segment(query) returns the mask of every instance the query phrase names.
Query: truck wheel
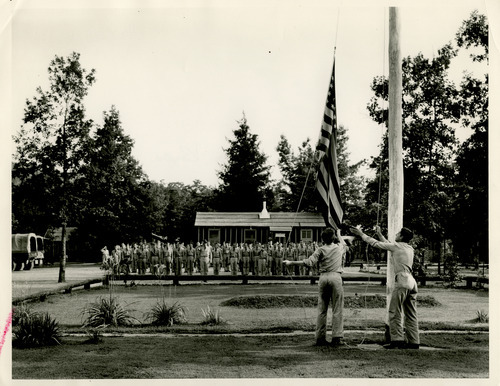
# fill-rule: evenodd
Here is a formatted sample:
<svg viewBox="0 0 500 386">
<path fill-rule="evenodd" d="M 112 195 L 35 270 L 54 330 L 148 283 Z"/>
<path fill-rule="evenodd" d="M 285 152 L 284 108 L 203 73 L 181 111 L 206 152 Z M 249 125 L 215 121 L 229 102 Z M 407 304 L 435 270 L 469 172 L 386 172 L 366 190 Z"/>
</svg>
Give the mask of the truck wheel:
<svg viewBox="0 0 500 386">
<path fill-rule="evenodd" d="M 31 270 L 33 268 L 34 264 L 34 260 L 29 261 L 25 262 L 24 266 L 24 270 Z"/>
<path fill-rule="evenodd" d="M 19 271 L 23 269 L 23 265 L 25 264 L 19 262 L 15 262 L 14 265 L 14 269 L 15 271 Z"/>
</svg>

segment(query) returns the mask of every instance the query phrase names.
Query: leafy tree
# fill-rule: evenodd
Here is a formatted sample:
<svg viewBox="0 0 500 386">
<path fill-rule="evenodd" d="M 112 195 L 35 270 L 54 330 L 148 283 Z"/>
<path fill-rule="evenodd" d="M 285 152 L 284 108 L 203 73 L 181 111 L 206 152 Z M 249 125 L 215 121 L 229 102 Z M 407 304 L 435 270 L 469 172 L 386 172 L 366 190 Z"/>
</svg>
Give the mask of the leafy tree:
<svg viewBox="0 0 500 386">
<path fill-rule="evenodd" d="M 42 219 L 53 226 L 56 222 L 62 225 L 62 254 L 60 261 L 59 282 L 65 282 L 66 244 L 66 226 L 69 220 L 77 217 L 78 213 L 73 204 L 75 193 L 72 189 L 73 183 L 80 170 L 82 155 L 82 145 L 88 137 L 92 122 L 85 119 L 85 111 L 83 100 L 95 79 L 95 70 L 87 71 L 80 65 L 80 54 L 74 52 L 67 57 L 55 56 L 48 69 L 50 85 L 49 90 L 45 91 L 39 86 L 36 91 L 37 95 L 31 100 L 27 100 L 24 115 L 24 124 L 18 134 L 14 139 L 17 147 L 14 157 L 13 176 L 16 185 L 15 194 L 19 194 L 20 202 L 26 203 L 34 192 L 44 190 L 41 194 L 49 207 L 42 207 L 38 198 L 33 199 L 37 217 Z M 26 213 L 19 215 L 20 220 Z M 14 208 L 19 208 L 17 203 Z M 13 201 L 18 199 L 14 196 Z"/>
<path fill-rule="evenodd" d="M 283 178 L 279 189 L 277 195 L 280 199 L 280 210 L 289 212 L 302 211 L 307 211 L 314 212 L 318 206 L 318 200 L 315 189 L 315 176 L 318 163 L 314 156 L 314 151 L 308 138 L 304 141 L 298 149 L 298 154 L 294 154 L 286 137 L 281 134 L 279 143 L 276 149 L 279 156 L 278 164 Z"/>
<path fill-rule="evenodd" d="M 488 148 L 488 74 L 484 74 L 484 79 L 477 78 L 466 72 L 460 86 L 459 95 L 462 117 L 462 125 L 472 130 L 471 136 L 460 146 L 456 159 L 457 174 L 456 179 L 456 198 L 454 202 L 454 214 L 450 225 L 454 245 L 462 261 L 467 262 L 478 262 L 480 257 L 485 262 L 488 257 Z M 475 48 L 470 56 L 473 61 L 488 63 L 488 23 L 486 17 L 475 11 L 463 23 L 456 35 L 456 42 L 459 47 L 467 49 Z"/>
<path fill-rule="evenodd" d="M 289 143 L 285 136 L 281 135 L 277 150 L 279 157 L 278 165 L 283 176 L 282 186 L 278 193 L 281 199 L 281 210 L 288 211 L 310 211 L 315 212 L 319 206 L 318 197 L 316 190 L 316 178 L 318 163 L 309 139 L 305 140 L 298 149 L 298 155 L 293 152 Z M 341 194 L 344 206 L 344 218 L 354 222 L 358 221 L 363 207 L 363 201 L 364 179 L 358 175 L 359 169 L 364 160 L 351 166 L 347 146 L 349 138 L 345 127 L 341 124 L 338 128 L 337 137 L 338 146 L 337 153 Z"/>
<path fill-rule="evenodd" d="M 202 212 L 212 211 L 213 193 L 214 190 L 202 184 L 199 180 L 195 180 L 190 186 L 179 182 L 173 183 L 169 183 L 166 187 L 167 204 L 165 214 L 164 224 L 166 225 L 166 235 L 172 240 L 178 237 L 185 242 L 194 241 L 198 239 L 194 225 L 197 211 L 204 211 Z"/>
<path fill-rule="evenodd" d="M 264 199 L 270 201 L 272 198 L 272 191 L 270 187 L 270 167 L 266 165 L 267 157 L 259 151 L 258 135 L 251 133 L 245 115 L 238 123 L 240 127 L 233 131 L 234 139 L 229 141 L 229 147 L 225 149 L 228 159 L 227 164 L 223 166 L 223 170 L 217 174 L 222 182 L 216 193 L 217 209 L 224 211 L 259 211 L 262 207 L 262 203 Z"/>
<path fill-rule="evenodd" d="M 185 231 L 183 236 L 185 241 L 193 240 L 197 240 L 197 235 L 194 226 L 196 216 L 196 212 L 202 212 L 213 211 L 214 193 L 213 189 L 202 184 L 199 180 L 195 180 L 193 184 L 186 186 L 187 194 L 185 202 L 184 219 L 186 226 L 184 227 Z"/>
<path fill-rule="evenodd" d="M 456 55 L 456 51 L 450 43 L 438 50 L 438 56 L 430 60 L 419 54 L 415 58 L 408 57 L 403 59 L 403 151 L 405 194 L 405 224 L 431 242 L 440 243 L 445 236 L 449 215 L 452 194 L 453 158 L 457 143 L 454 126 L 460 121 L 460 105 L 458 101 L 458 92 L 453 82 L 448 79 L 447 72 L 451 61 Z M 367 106 L 371 116 L 377 123 L 386 123 L 388 114 L 387 105 L 388 91 L 388 80 L 384 77 L 376 77 L 371 85 L 375 95 Z M 388 138 L 385 134 L 380 155 L 371 167 L 377 167 L 382 175 L 381 197 L 383 206 L 386 207 L 388 183 L 387 142 Z M 373 207 L 379 184 L 378 179 L 367 185 L 370 191 L 367 195 L 369 207 Z"/>
<path fill-rule="evenodd" d="M 124 133 L 118 111 L 113 105 L 109 111 L 104 113 L 104 124 L 96 130 L 95 135 L 86 142 L 85 154 L 81 177 L 77 182 L 81 195 L 79 208 L 83 211 L 84 217 L 79 225 L 80 243 L 87 243 L 89 250 L 95 252 L 100 250 L 103 245 L 134 241 L 141 232 L 143 225 L 147 220 L 144 212 L 148 205 L 149 196 L 145 192 L 146 178 L 137 160 L 132 156 L 133 140 Z"/>
<path fill-rule="evenodd" d="M 151 181 L 147 182 L 145 192 L 148 199 L 148 205 L 143 208 L 144 218 L 145 237 L 150 237 L 151 232 L 164 236 L 173 242 L 176 238 L 180 238 L 184 242 L 195 241 L 197 237 L 196 231 L 194 225 L 197 211 L 212 211 L 213 189 L 201 184 L 200 180 L 196 180 L 190 185 L 186 185 L 180 182 L 173 182 L 166 184 L 162 181 L 159 183 Z"/>
<path fill-rule="evenodd" d="M 488 43 L 488 22 L 486 16 L 481 14 L 476 10 L 474 10 L 468 19 L 464 21 L 456 34 L 456 41 L 458 46 L 468 49 L 472 47 L 476 47 L 479 48 L 480 53 L 471 53 L 470 56 L 472 60 L 477 62 L 488 61 L 489 48 Z"/>
<path fill-rule="evenodd" d="M 344 207 L 344 220 L 352 224 L 363 222 L 364 192 L 366 183 L 365 178 L 359 175 L 359 169 L 366 161 L 362 160 L 354 164 L 350 164 L 350 153 L 347 149 L 347 145 L 349 141 L 348 130 L 342 125 L 338 125 L 337 140 L 338 145 L 337 152 L 340 186 Z"/>
</svg>

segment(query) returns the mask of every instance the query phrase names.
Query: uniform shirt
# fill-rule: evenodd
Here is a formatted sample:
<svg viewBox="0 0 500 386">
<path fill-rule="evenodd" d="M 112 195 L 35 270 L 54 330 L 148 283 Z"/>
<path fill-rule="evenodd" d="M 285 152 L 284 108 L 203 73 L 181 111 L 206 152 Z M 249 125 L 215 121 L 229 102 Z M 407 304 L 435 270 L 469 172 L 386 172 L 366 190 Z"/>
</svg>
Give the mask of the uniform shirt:
<svg viewBox="0 0 500 386">
<path fill-rule="evenodd" d="M 241 251 L 240 247 L 236 246 L 237 247 L 233 247 L 235 248 L 231 250 L 231 257 L 234 258 L 238 258 L 239 260 L 241 252 Z"/>
<path fill-rule="evenodd" d="M 370 245 L 377 248 L 387 250 L 392 252 L 391 256 L 391 260 L 393 264 L 394 270 L 394 274 L 396 275 L 400 273 L 405 272 L 411 273 L 413 264 L 414 256 L 414 251 L 413 247 L 408 244 L 404 242 L 382 242 L 370 237 L 366 235 L 362 235 L 362 239 Z"/>
<path fill-rule="evenodd" d="M 213 252 L 213 258 L 222 258 L 222 249 L 220 247 L 216 247 L 214 251 Z"/>
<path fill-rule="evenodd" d="M 266 249 L 264 248 L 260 251 L 260 255 L 259 255 L 261 259 L 267 259 L 268 257 L 268 253 Z"/>
<path fill-rule="evenodd" d="M 202 247 L 200 251 L 200 259 L 203 261 L 209 262 L 209 260 L 211 256 L 211 247 L 207 246 Z"/>
<path fill-rule="evenodd" d="M 302 260 L 306 266 L 311 267 L 315 266 L 319 261 L 319 272 L 324 273 L 335 272 L 342 273 L 342 257 L 345 251 L 346 245 L 336 244 L 333 243 L 324 245 L 316 249 L 311 256 L 306 259 Z"/>
<path fill-rule="evenodd" d="M 102 254 L 102 258 L 103 262 L 107 261 L 109 258 L 109 252 L 107 248 L 102 248 L 104 249 L 101 249 Z"/>
</svg>

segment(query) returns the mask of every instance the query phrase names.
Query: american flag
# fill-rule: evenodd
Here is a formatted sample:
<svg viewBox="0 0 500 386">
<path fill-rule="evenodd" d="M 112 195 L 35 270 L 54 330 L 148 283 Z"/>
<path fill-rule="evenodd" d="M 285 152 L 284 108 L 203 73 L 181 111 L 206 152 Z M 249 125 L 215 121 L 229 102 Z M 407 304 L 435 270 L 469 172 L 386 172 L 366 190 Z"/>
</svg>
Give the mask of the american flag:
<svg viewBox="0 0 500 386">
<path fill-rule="evenodd" d="M 340 193 L 340 183 L 338 174 L 337 153 L 337 122 L 336 107 L 335 84 L 335 60 L 334 60 L 331 78 L 329 88 L 319 140 L 316 148 L 320 163 L 316 186 L 318 192 L 321 198 L 324 209 L 323 213 L 326 225 L 338 229 L 342 221 L 343 214 L 342 203 Z"/>
</svg>

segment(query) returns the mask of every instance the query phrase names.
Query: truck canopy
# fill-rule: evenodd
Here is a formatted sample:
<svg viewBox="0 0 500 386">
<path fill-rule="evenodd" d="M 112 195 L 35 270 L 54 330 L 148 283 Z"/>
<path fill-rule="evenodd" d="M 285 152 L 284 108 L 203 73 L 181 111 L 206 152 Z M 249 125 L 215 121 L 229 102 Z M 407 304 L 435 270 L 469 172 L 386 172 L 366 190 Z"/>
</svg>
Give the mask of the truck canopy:
<svg viewBox="0 0 500 386">
<path fill-rule="evenodd" d="M 28 253 L 37 252 L 37 241 L 35 233 L 29 233 L 27 234 L 12 234 L 12 253 Z"/>
</svg>

